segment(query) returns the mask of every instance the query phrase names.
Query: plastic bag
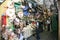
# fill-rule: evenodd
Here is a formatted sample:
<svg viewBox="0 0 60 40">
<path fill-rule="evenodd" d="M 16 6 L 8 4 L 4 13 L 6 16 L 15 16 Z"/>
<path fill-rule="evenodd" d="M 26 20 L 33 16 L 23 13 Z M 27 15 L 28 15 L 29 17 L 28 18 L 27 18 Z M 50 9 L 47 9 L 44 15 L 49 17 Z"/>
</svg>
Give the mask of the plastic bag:
<svg viewBox="0 0 60 40">
<path fill-rule="evenodd" d="M 23 36 L 21 32 L 20 34 L 20 39 L 18 40 L 23 40 Z"/>
</svg>

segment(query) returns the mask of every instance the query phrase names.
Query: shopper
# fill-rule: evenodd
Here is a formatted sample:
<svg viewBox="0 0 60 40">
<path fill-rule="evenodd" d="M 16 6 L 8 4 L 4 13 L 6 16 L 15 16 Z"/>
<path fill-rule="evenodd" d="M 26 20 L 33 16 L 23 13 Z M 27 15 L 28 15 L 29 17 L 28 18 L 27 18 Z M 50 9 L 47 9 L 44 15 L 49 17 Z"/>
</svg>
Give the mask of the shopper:
<svg viewBox="0 0 60 40">
<path fill-rule="evenodd" d="M 47 20 L 47 27 L 48 31 L 50 31 L 50 27 L 51 21 L 50 16 Z"/>
<path fill-rule="evenodd" d="M 36 25 L 36 39 L 39 40 L 40 39 L 40 35 L 38 34 L 40 34 L 39 27 L 39 22 L 37 20 Z"/>
<path fill-rule="evenodd" d="M 36 15 L 36 39 L 39 40 L 40 38 L 40 34 L 39 36 L 40 33 L 40 29 L 39 31 L 40 27 L 40 23 L 39 20 L 40 14 L 38 12 Z"/>
<path fill-rule="evenodd" d="M 44 31 L 43 30 L 43 14 L 42 16 L 40 12 L 39 11 L 36 15 L 36 19 L 39 23 L 40 32 Z"/>
</svg>

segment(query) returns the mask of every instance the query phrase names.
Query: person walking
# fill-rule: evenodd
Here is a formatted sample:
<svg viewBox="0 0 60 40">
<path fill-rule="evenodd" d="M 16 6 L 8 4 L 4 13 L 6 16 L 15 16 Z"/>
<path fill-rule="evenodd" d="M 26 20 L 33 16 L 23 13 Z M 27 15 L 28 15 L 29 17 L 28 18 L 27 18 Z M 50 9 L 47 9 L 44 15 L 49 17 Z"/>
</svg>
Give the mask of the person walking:
<svg viewBox="0 0 60 40">
<path fill-rule="evenodd" d="M 50 31 L 51 20 L 50 17 L 47 19 L 47 30 Z"/>
<path fill-rule="evenodd" d="M 39 25 L 39 21 L 37 21 L 36 24 L 36 39 L 39 40 L 40 39 L 40 35 L 38 34 L 40 34 Z"/>
</svg>

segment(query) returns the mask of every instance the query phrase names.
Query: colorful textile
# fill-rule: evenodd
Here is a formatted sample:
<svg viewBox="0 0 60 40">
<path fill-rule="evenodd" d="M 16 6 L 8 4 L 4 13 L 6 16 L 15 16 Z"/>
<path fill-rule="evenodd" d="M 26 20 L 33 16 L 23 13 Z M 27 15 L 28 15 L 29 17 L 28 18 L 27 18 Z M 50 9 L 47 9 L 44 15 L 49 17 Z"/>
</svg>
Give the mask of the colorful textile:
<svg viewBox="0 0 60 40">
<path fill-rule="evenodd" d="M 3 15 L 2 18 L 2 25 L 6 25 L 6 15 Z"/>
<path fill-rule="evenodd" d="M 23 7 L 23 12 L 25 16 L 28 16 L 29 13 L 28 10 L 29 7 L 27 6 L 26 5 L 24 9 Z"/>
</svg>

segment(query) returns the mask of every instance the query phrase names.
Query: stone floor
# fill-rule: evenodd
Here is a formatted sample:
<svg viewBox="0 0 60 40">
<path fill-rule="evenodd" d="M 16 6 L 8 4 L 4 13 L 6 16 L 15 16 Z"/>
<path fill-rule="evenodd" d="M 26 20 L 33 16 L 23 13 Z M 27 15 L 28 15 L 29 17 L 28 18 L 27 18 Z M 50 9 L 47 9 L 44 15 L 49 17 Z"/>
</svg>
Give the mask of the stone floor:
<svg viewBox="0 0 60 40">
<path fill-rule="evenodd" d="M 43 32 L 41 33 L 40 34 L 40 40 L 57 40 L 57 32 Z M 36 36 L 32 36 L 27 40 L 36 40 Z"/>
</svg>

